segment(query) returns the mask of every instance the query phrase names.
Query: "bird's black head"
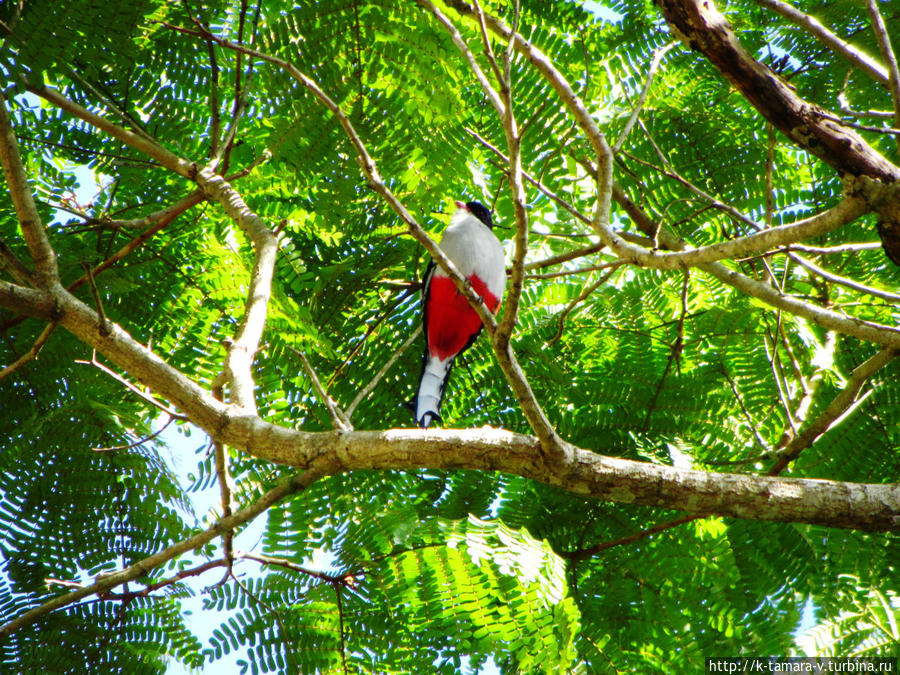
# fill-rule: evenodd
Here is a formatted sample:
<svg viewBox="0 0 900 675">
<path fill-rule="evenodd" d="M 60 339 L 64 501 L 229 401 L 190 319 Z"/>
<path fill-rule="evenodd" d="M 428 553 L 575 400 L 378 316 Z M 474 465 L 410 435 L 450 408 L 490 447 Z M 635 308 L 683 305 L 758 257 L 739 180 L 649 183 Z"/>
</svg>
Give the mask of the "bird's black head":
<svg viewBox="0 0 900 675">
<path fill-rule="evenodd" d="M 482 204 L 476 201 L 470 201 L 465 204 L 468 211 L 489 228 L 494 228 L 490 211 Z"/>
</svg>

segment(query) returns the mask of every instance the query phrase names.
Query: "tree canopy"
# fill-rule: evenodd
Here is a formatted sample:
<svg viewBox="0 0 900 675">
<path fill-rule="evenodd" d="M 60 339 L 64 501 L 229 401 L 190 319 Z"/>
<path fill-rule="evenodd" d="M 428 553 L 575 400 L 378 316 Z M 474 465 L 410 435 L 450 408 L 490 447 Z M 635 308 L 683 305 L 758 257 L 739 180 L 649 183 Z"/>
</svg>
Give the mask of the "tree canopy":
<svg viewBox="0 0 900 675">
<path fill-rule="evenodd" d="M 309 2 L 29 0 L 0 7 L 0 153 L 5 177 L 0 195 L 0 662 L 18 672 L 164 672 L 173 659 L 196 669 L 236 652 L 246 672 L 367 673 L 480 672 L 492 658 L 502 673 L 700 672 L 711 655 L 899 655 L 900 471 L 900 78 L 900 4 L 883 0 L 706 0 Z M 486 331 L 453 372 L 442 412 L 446 429 L 416 430 L 409 409 L 421 357 L 419 278 L 432 256 L 481 315 Z M 507 291 L 497 316 L 489 312 L 436 245 L 458 198 L 490 207 L 509 263 Z M 203 431 L 186 483 L 166 459 L 160 431 Z M 186 624 L 184 599 L 199 596 L 221 626 L 204 642 Z M 259 515 L 265 535 L 253 551 L 236 550 L 233 536 Z M 212 513 L 196 513 L 192 496 L 212 485 L 221 497 Z M 93 175 L 99 186 L 90 200 L 78 196 L 76 173 Z M 803 608 L 814 613 L 814 628 L 796 635 Z M 327 569 L 312 566 L 313 551 L 325 552 Z"/>
</svg>

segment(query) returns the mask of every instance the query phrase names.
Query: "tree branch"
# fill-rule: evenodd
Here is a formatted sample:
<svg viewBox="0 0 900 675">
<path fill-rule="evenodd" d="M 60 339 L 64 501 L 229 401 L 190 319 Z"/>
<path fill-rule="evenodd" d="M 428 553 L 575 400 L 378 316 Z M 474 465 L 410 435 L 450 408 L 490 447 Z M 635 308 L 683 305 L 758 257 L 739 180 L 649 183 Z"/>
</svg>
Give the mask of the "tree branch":
<svg viewBox="0 0 900 675">
<path fill-rule="evenodd" d="M 49 338 L 56 326 L 54 323 L 49 323 L 42 331 L 29 350 L 12 363 L 0 370 L 0 381 L 1 381 L 29 362 L 37 357 L 44 345 Z"/>
<path fill-rule="evenodd" d="M 39 287 L 55 286 L 59 284 L 59 277 L 55 253 L 52 248 L 33 199 L 19 151 L 17 140 L 11 124 L 5 96 L 0 91 L 0 161 L 25 241 L 35 266 L 34 278 Z"/>
<path fill-rule="evenodd" d="M 608 226 L 609 221 L 612 193 L 612 177 L 613 153 L 604 136 L 582 100 L 575 92 L 567 80 L 547 56 L 518 33 L 510 28 L 502 21 L 486 13 L 482 13 L 483 19 L 488 28 L 508 43 L 532 64 L 556 92 L 582 131 L 594 150 L 597 171 L 594 175 L 598 186 L 597 203 L 593 222 L 594 226 Z M 477 16 L 475 8 L 463 0 L 448 0 L 447 4 L 460 14 L 472 18 Z"/>
<path fill-rule="evenodd" d="M 4 241 L 0 240 L 0 268 L 6 270 L 14 280 L 20 284 L 35 287 L 37 283 L 31 272 L 19 259 Z"/>
<path fill-rule="evenodd" d="M 887 86 L 889 77 L 886 69 L 876 61 L 835 34 L 819 22 L 816 18 L 797 9 L 782 0 L 757 0 L 757 3 L 774 11 L 792 23 L 800 27 L 834 52 L 865 72 L 881 85 Z"/>
<path fill-rule="evenodd" d="M 290 346 L 291 345 L 285 345 L 299 357 L 303 366 L 307 373 L 319 398 L 326 408 L 331 418 L 335 429 L 345 431 L 352 431 L 353 428 L 346 413 L 339 407 L 332 397 L 328 394 L 308 360 L 305 353 Z"/>
<path fill-rule="evenodd" d="M 883 349 L 875 355 L 854 369 L 843 388 L 819 416 L 797 434 L 782 451 L 777 461 L 767 474 L 776 476 L 805 449 L 810 446 L 833 425 L 835 421 L 845 413 L 856 400 L 863 386 L 872 375 L 891 361 L 899 354 L 896 349 Z"/>
<path fill-rule="evenodd" d="M 681 269 L 728 258 L 739 258 L 830 232 L 853 221 L 869 209 L 864 198 L 856 196 L 848 196 L 833 208 L 805 219 L 789 224 L 759 231 L 749 235 L 699 248 L 675 251 L 659 251 L 632 244 L 628 242 L 608 228 L 601 234 L 601 238 L 620 258 L 638 265 L 658 269 Z"/>
<path fill-rule="evenodd" d="M 784 294 L 772 286 L 750 278 L 717 262 L 699 263 L 697 267 L 723 282 L 772 306 L 805 318 L 827 329 L 857 337 L 886 347 L 900 348 L 900 328 L 866 321 L 816 306 Z M 621 204 L 642 232 L 654 232 L 656 227 L 652 220 L 628 198 L 619 186 L 614 185 L 614 194 L 617 202 Z M 672 251 L 682 250 L 686 244 L 668 230 L 660 229 L 657 236 L 661 246 Z M 892 192 L 897 186 L 891 186 L 886 189 Z"/>
<path fill-rule="evenodd" d="M 221 519 L 209 528 L 191 537 L 143 559 L 121 571 L 102 576 L 93 583 L 51 600 L 26 612 L 14 620 L 0 627 L 0 636 L 10 635 L 20 628 L 33 624 L 46 614 L 71 604 L 83 598 L 96 594 L 100 595 L 118 586 L 145 576 L 154 569 L 184 553 L 199 547 L 228 530 L 232 530 L 256 517 L 284 498 L 307 487 L 320 476 L 307 472 L 299 476 L 289 476 L 255 502 L 226 518 Z"/>
<path fill-rule="evenodd" d="M 671 49 L 677 45 L 677 42 L 671 42 L 668 44 L 655 50 L 639 97 L 625 126 L 619 135 L 612 148 L 614 154 L 618 153 L 636 123 L 645 103 L 647 95 L 652 84 L 656 72 L 664 57 Z"/>
<path fill-rule="evenodd" d="M 197 183 L 209 197 L 218 202 L 226 213 L 250 237 L 254 247 L 254 266 L 241 324 L 229 350 L 225 368 L 230 384 L 230 394 L 234 402 L 252 412 L 256 411 L 252 365 L 264 329 L 275 261 L 278 248 L 276 237 L 261 218 L 247 206 L 240 194 L 221 176 L 208 167 L 200 169 L 198 165 L 181 158 L 165 149 L 154 140 L 135 134 L 108 121 L 71 101 L 58 92 L 46 87 L 32 87 L 28 89 L 53 104 L 158 161 L 164 167 Z"/>
<path fill-rule="evenodd" d="M 354 399 L 347 408 L 345 412 L 348 422 L 352 417 L 353 413 L 357 407 L 373 389 L 410 345 L 412 344 L 422 331 L 422 327 L 420 324 L 409 336 L 406 340 L 391 356 L 372 378 L 369 383 L 362 388 Z"/>
<path fill-rule="evenodd" d="M 894 128 L 900 130 L 900 70 L 883 17 L 875 1 L 867 0 L 867 9 L 882 57 L 887 65 L 889 77 L 888 87 L 893 102 L 894 112 Z M 900 137 L 896 138 L 898 152 L 900 152 Z"/>
<path fill-rule="evenodd" d="M 667 22 L 692 48 L 701 52 L 721 74 L 725 76 L 756 110 L 795 144 L 821 159 L 842 174 L 873 177 L 888 184 L 900 180 L 900 168 L 885 158 L 852 129 L 842 123 L 829 119 L 829 113 L 816 104 L 806 101 L 769 69 L 755 60 L 739 42 L 731 26 L 711 0 L 657 0 Z M 894 199 L 880 207 L 878 227 L 886 255 L 896 264 L 900 265 L 900 200 Z"/>
<path fill-rule="evenodd" d="M 715 474 L 601 456 L 567 443 L 564 455 L 552 464 L 543 460 L 541 439 L 496 429 L 450 430 L 416 430 L 304 432 L 275 426 L 237 406 L 224 404 L 138 343 L 113 322 L 109 336 L 98 335 L 96 314 L 77 299 L 64 296 L 57 312 L 59 324 L 184 410 L 193 423 L 204 429 L 212 438 L 264 460 L 303 468 L 319 477 L 359 469 L 464 468 L 511 473 L 535 480 L 587 497 L 726 516 L 809 523 L 874 530 L 890 529 L 900 525 L 900 485 L 871 485 L 809 480 L 764 478 L 734 474 Z M 54 305 L 51 299 L 38 304 L 32 313 L 52 313 Z M 8 301 L 5 285 L 0 281 L 0 305 Z"/>
</svg>

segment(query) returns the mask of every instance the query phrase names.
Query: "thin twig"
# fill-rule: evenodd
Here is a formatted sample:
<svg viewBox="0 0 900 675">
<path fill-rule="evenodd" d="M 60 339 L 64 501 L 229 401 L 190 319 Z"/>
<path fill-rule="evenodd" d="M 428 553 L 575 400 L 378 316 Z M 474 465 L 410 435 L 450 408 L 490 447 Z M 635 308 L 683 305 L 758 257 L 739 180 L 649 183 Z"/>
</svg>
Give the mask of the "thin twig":
<svg viewBox="0 0 900 675">
<path fill-rule="evenodd" d="M 632 543 L 661 532 L 704 517 L 703 515 L 690 515 L 661 523 L 627 536 L 615 540 L 602 542 L 589 547 L 560 553 L 562 557 L 576 562 L 595 555 L 611 548 Z"/>
<path fill-rule="evenodd" d="M 562 336 L 564 329 L 564 324 L 567 317 L 575 308 L 601 286 L 609 280 L 618 269 L 618 267 L 614 267 L 585 289 L 564 308 L 557 317 L 557 332 L 547 342 L 548 347 L 553 346 Z"/>
<path fill-rule="evenodd" d="M 344 630 L 343 601 L 342 603 L 342 586 L 336 583 L 331 585 L 334 591 L 335 591 L 339 622 L 339 628 L 340 648 L 343 670 L 344 675 L 348 674 L 346 655 L 346 650 Z"/>
<path fill-rule="evenodd" d="M 141 438 L 129 444 L 117 446 L 92 448 L 92 451 L 97 452 L 114 452 L 127 450 L 141 446 L 159 436 L 176 418 L 169 416 L 165 424 L 161 426 L 158 430 L 147 436 Z"/>
<path fill-rule="evenodd" d="M 811 15 L 800 11 L 782 0 L 757 0 L 758 4 L 769 8 L 800 27 L 834 52 L 865 72 L 882 85 L 888 85 L 888 71 L 873 59 L 829 30 Z"/>
<path fill-rule="evenodd" d="M 290 345 L 286 345 L 288 349 L 299 357 L 303 366 L 307 373 L 320 400 L 325 406 L 332 420 L 335 429 L 343 431 L 352 431 L 353 428 L 346 413 L 340 408 L 331 396 L 327 393 L 312 366 L 309 362 L 304 352 L 295 348 Z"/>
<path fill-rule="evenodd" d="M 44 345 L 57 325 L 53 323 L 49 323 L 43 330 L 27 352 L 21 356 L 14 362 L 0 370 L 0 381 L 12 374 L 31 360 L 36 359 Z"/>
<path fill-rule="evenodd" d="M 801 430 L 782 451 L 778 460 L 769 471 L 767 475 L 777 475 L 818 439 L 823 434 L 835 425 L 839 419 L 845 419 L 845 414 L 854 404 L 860 392 L 868 379 L 897 356 L 899 351 L 891 349 L 883 349 L 853 370 L 843 388 L 819 416 Z"/>
<path fill-rule="evenodd" d="M 5 270 L 20 284 L 36 287 L 36 282 L 31 272 L 18 258 L 4 241 L 0 240 L 0 267 Z"/>
<path fill-rule="evenodd" d="M 625 141 L 631 132 L 644 106 L 648 93 L 660 64 L 667 53 L 679 43 L 675 40 L 662 47 L 655 50 L 645 79 L 644 84 L 638 99 L 626 124 L 613 146 L 612 151 L 614 154 L 619 152 Z"/>
<path fill-rule="evenodd" d="M 294 650 L 293 641 L 290 637 L 290 635 L 278 609 L 270 604 L 264 601 L 255 594 L 229 569 L 227 573 L 226 579 L 230 577 L 238 588 L 240 588 L 243 593 L 272 614 L 282 633 L 282 638 L 281 642 L 286 648 L 289 658 L 289 662 L 296 667 L 296 661 L 293 650 Z"/>
<path fill-rule="evenodd" d="M 502 118 L 504 114 L 504 103 L 499 94 L 490 83 L 477 61 L 473 53 L 463 39 L 459 31 L 451 21 L 429 0 L 416 0 L 417 4 L 432 14 L 435 18 L 447 31 L 450 35 L 452 40 L 464 57 L 470 69 L 493 107 Z M 483 11 L 480 15 L 483 21 L 485 16 Z M 496 68 L 496 61 L 491 65 Z"/>
<path fill-rule="evenodd" d="M 627 263 L 618 260 L 607 263 L 552 273 L 534 274 L 527 274 L 525 278 L 531 280 L 544 280 L 590 273 L 621 266 Z"/>
<path fill-rule="evenodd" d="M 752 432 L 754 440 L 760 449 L 766 454 L 769 450 L 768 445 L 761 435 L 756 424 L 747 408 L 734 380 L 728 372 L 726 364 L 722 360 L 721 365 L 722 372 L 726 380 L 729 384 L 748 425 Z"/>
<path fill-rule="evenodd" d="M 587 225 L 591 225 L 591 218 L 582 213 L 576 209 L 568 202 L 545 186 L 540 180 L 523 170 L 523 176 L 543 193 L 560 206 Z M 495 154 L 508 166 L 509 158 L 504 153 L 475 131 L 467 127 L 465 131 L 487 149 L 491 150 Z M 598 246 L 603 247 L 600 243 Z"/>
<path fill-rule="evenodd" d="M 807 259 L 794 253 L 788 252 L 788 257 L 813 273 L 829 281 L 874 297 L 880 298 L 896 304 L 900 301 L 900 294 L 894 293 L 860 283 L 852 279 L 835 274 L 826 270 Z"/>
<path fill-rule="evenodd" d="M 34 623 L 47 614 L 92 595 L 105 593 L 116 587 L 144 576 L 150 571 L 157 568 L 182 554 L 200 547 L 217 536 L 227 529 L 233 529 L 253 519 L 286 497 L 305 488 L 321 476 L 314 472 L 307 472 L 299 476 L 292 475 L 285 478 L 277 486 L 266 493 L 256 501 L 227 518 L 223 518 L 202 532 L 172 545 L 161 551 L 147 557 L 120 571 L 98 578 L 94 583 L 55 598 L 24 613 L 15 619 L 0 627 L 0 636 L 7 636 L 19 629 Z"/>
<path fill-rule="evenodd" d="M 98 330 L 100 335 L 105 337 L 110 334 L 109 323 L 104 310 L 103 305 L 93 274 L 90 264 L 83 260 L 82 267 L 85 271 L 90 288 L 95 304 L 99 320 Z"/>
<path fill-rule="evenodd" d="M 687 297 L 688 293 L 690 276 L 689 270 L 685 270 L 683 274 L 683 283 L 681 297 L 681 311 L 676 326 L 676 338 L 670 349 L 666 365 L 647 407 L 646 415 L 641 428 L 641 433 L 646 433 L 649 428 L 650 422 L 673 362 L 680 368 L 680 357 L 683 350 L 684 334 L 684 325 L 688 309 Z"/>
<path fill-rule="evenodd" d="M 232 515 L 234 502 L 232 480 L 228 459 L 224 443 L 211 439 L 210 442 L 213 447 L 217 480 L 219 485 L 222 510 L 222 518 Z M 227 378 L 224 372 L 215 378 L 211 391 L 212 395 L 219 401 L 224 401 L 224 388 Z M 227 561 L 233 560 L 233 532 L 229 530 L 224 532 L 222 538 L 224 556 Z M 226 576 L 223 580 L 233 571 L 230 564 L 226 571 Z"/>
<path fill-rule="evenodd" d="M 414 341 L 422 331 L 422 325 L 420 324 L 400 347 L 396 350 L 365 387 L 363 387 L 345 411 L 346 419 L 350 420 L 356 408 L 377 385 L 404 352 Z"/>
<path fill-rule="evenodd" d="M 281 567 L 285 569 L 318 579 L 322 581 L 330 584 L 347 582 L 347 575 L 343 573 L 335 575 L 322 572 L 310 569 L 285 558 L 269 556 L 250 552 L 236 551 L 234 555 L 235 559 L 243 559 L 255 561 L 264 564 L 262 565 Z"/>
<path fill-rule="evenodd" d="M 145 401 L 170 416 L 182 421 L 187 421 L 188 419 L 185 415 L 181 414 L 176 411 L 169 408 L 130 382 L 129 382 L 112 370 L 97 360 L 96 355 L 96 351 L 93 351 L 91 361 L 81 360 L 75 360 L 75 363 L 94 366 L 114 379 Z"/>
<path fill-rule="evenodd" d="M 484 13 L 478 0 L 472 0 L 476 11 L 483 45 L 483 50 L 498 84 L 502 84 L 504 78 L 501 70 L 498 65 L 492 49 L 490 43 L 484 18 Z"/>
<path fill-rule="evenodd" d="M 325 386 L 329 388 L 340 375 L 348 363 L 350 363 L 366 343 L 368 339 L 375 331 L 394 311 L 401 304 L 411 295 L 420 289 L 418 282 L 415 286 L 407 285 L 404 286 L 404 291 L 397 299 L 387 306 L 375 321 L 369 323 L 363 336 L 334 372 L 328 380 Z"/>
<path fill-rule="evenodd" d="M 882 243 L 879 241 L 875 242 L 869 242 L 853 243 L 831 246 L 814 246 L 799 244 L 790 244 L 774 252 L 775 253 L 797 252 L 821 255 L 828 255 L 848 253 L 853 253 L 866 250 L 877 250 L 882 248 Z"/>
<path fill-rule="evenodd" d="M 900 68 L 882 15 L 875 0 L 867 0 L 867 8 L 882 58 L 886 63 L 889 76 L 888 87 L 893 102 L 894 112 L 894 127 L 900 135 Z M 896 136 L 897 151 L 900 152 L 900 136 Z"/>
</svg>

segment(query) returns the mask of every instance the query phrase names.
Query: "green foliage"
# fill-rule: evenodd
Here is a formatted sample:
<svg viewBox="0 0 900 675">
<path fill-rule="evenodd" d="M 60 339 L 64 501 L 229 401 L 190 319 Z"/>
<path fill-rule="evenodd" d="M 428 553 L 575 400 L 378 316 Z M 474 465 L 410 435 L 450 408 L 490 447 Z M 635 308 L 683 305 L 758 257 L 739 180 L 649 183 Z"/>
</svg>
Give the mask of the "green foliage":
<svg viewBox="0 0 900 675">
<path fill-rule="evenodd" d="M 236 660 L 244 672 L 489 673 L 492 660 L 503 673 L 699 672 L 710 654 L 896 653 L 899 540 L 895 535 L 707 518 L 631 541 L 628 537 L 683 514 L 586 499 L 514 476 L 482 472 L 420 470 L 331 476 L 267 511 L 260 549 L 274 564 L 237 560 L 232 578 L 186 577 L 141 596 L 133 594 L 220 555 L 217 541 L 105 596 L 64 608 L 0 641 L 0 668 L 26 672 L 164 672 L 170 660 L 212 671 Z M 45 83 L 96 113 L 144 134 L 201 167 L 219 150 L 237 110 L 242 112 L 224 172 L 253 211 L 279 232 L 279 253 L 266 327 L 254 370 L 260 414 L 269 422 L 310 432 L 332 427 L 297 353 L 305 353 L 334 399 L 345 409 L 419 324 L 417 286 L 427 258 L 394 213 L 366 184 L 347 134 L 310 92 L 275 66 L 172 29 L 199 27 L 286 60 L 314 79 L 347 114 L 390 188 L 435 238 L 447 224 L 454 199 L 478 199 L 491 206 L 510 254 L 514 219 L 504 162 L 475 138 L 506 151 L 504 129 L 447 32 L 415 3 L 328 1 L 105 2 L 44 0 L 0 5 L 4 33 L 0 66 L 19 144 L 66 286 L 131 242 L 146 229 L 103 223 L 146 217 L 189 195 L 196 185 L 165 172 L 136 151 L 24 93 L 24 82 Z M 538 400 L 563 439 L 598 453 L 715 471 L 766 473 L 802 402 L 814 420 L 877 347 L 849 336 L 831 336 L 804 319 L 772 309 L 694 268 L 686 274 L 629 267 L 590 269 L 616 260 L 604 251 L 529 272 L 512 344 Z M 212 523 L 220 510 L 195 516 L 191 503 L 217 490 L 214 463 L 202 437 L 170 449 L 148 438 L 167 416 L 91 364 L 91 350 L 56 327 L 36 359 L 0 381 L 0 625 L 99 575 L 128 566 Z M 697 247 L 814 214 L 840 201 L 841 182 L 832 170 L 776 134 L 699 54 L 677 45 L 664 59 L 614 168 L 621 189 L 651 217 Z M 202 203 L 177 217 L 95 278 L 108 317 L 200 385 L 211 389 L 242 316 L 255 259 L 245 234 L 216 204 Z M 522 0 L 519 30 L 555 62 L 612 142 L 625 129 L 655 50 L 674 40 L 652 2 L 610 0 L 599 15 L 569 0 Z M 834 425 L 790 466 L 787 475 L 882 483 L 900 482 L 900 379 L 895 361 L 867 383 L 853 412 Z M 747 49 L 769 65 L 788 55 L 781 72 L 799 94 L 833 111 L 893 108 L 887 92 L 847 65 L 807 34 L 748 0 L 723 6 Z M 583 163 L 595 158 L 552 88 L 525 59 L 512 63 L 514 112 L 525 129 L 522 167 L 581 213 L 592 215 L 596 189 Z M 455 365 L 443 411 L 449 425 L 531 431 L 484 337 Z M 868 321 L 898 325 L 897 303 L 820 277 L 780 253 L 725 264 L 805 301 Z M 353 414 L 357 430 L 413 426 L 408 410 L 421 357 L 421 340 L 404 352 Z M 596 243 L 590 227 L 528 183 L 529 263 Z M 900 275 L 878 247 L 802 254 L 840 277 L 896 294 Z M 795 4 L 871 55 L 879 53 L 864 8 L 856 1 L 795 0 Z M 229 461 L 239 504 L 249 504 L 289 470 L 237 453 Z M 0 362 L 7 365 L 29 350 L 45 326 L 0 310 Z M 877 242 L 872 215 L 803 243 L 817 248 Z M 21 261 L 29 259 L 6 184 L 0 186 L 0 239 Z M 456 24 L 488 74 L 478 26 L 436 2 Z M 188 598 L 201 598 L 213 636 L 200 639 L 185 611 Z M 197 449 L 188 480 L 179 482 L 168 459 L 185 444 Z M 76 197 L 73 168 L 88 167 L 100 182 L 97 195 Z M 860 134 L 891 161 L 899 160 L 892 136 L 865 129 Z M 809 598 L 820 622 L 801 644 L 792 637 Z M 613 226 L 640 236 L 628 212 L 616 206 Z M 480 3 L 511 25 L 513 3 Z M 881 2 L 888 27 L 900 26 L 900 5 Z M 765 199 L 767 156 L 773 142 L 771 213 Z M 85 302 L 95 302 L 86 283 L 73 292 Z"/>
</svg>

